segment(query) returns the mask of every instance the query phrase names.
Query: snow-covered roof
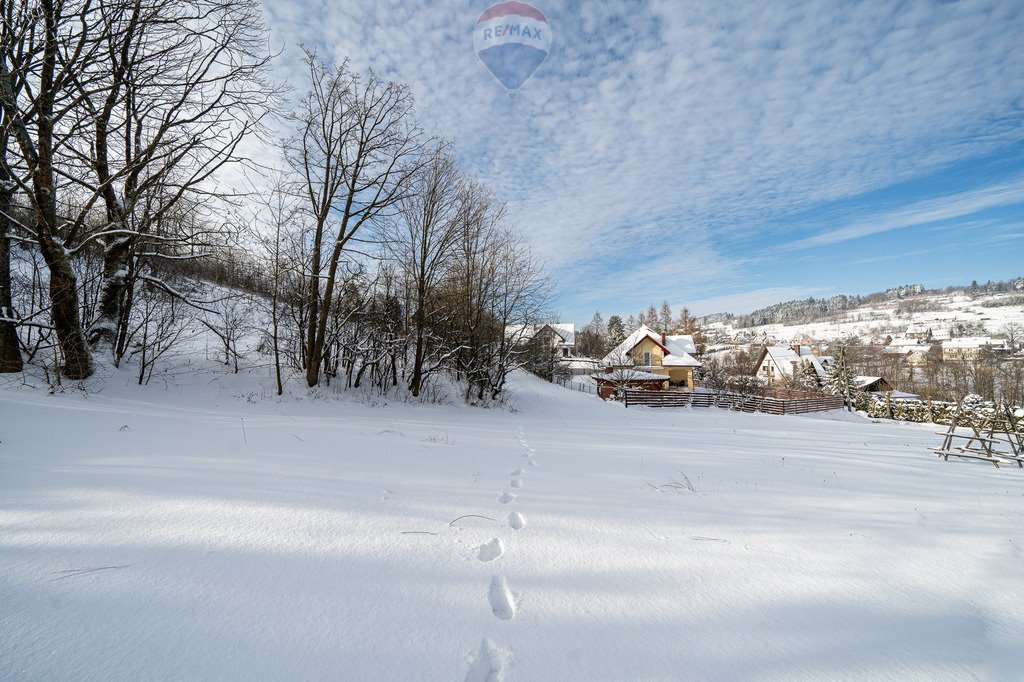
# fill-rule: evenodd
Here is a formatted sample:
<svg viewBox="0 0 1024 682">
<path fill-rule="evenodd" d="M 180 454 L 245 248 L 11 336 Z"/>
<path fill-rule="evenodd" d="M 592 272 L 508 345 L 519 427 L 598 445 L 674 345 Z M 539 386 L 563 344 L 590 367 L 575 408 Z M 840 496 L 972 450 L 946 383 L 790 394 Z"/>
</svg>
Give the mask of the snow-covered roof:
<svg viewBox="0 0 1024 682">
<path fill-rule="evenodd" d="M 787 346 L 767 346 L 766 350 L 768 357 L 782 373 L 791 374 L 795 363 L 798 368 L 803 361 L 810 361 L 816 372 L 819 376 L 824 376 L 826 372 L 825 366 L 832 358 L 824 360 L 814 355 L 804 346 L 799 354 L 792 348 Z"/>
<path fill-rule="evenodd" d="M 660 343 L 660 335 L 656 335 L 655 332 L 645 325 L 641 326 L 624 339 L 621 343 L 609 352 L 603 359 L 604 365 L 613 365 L 619 363 L 624 358 L 628 356 L 630 351 L 642 340 L 646 337 L 650 336 Z"/>
<path fill-rule="evenodd" d="M 1002 347 L 1002 343 L 990 337 L 960 337 L 941 342 L 943 349 L 972 349 L 981 348 L 987 346 Z"/>
<path fill-rule="evenodd" d="M 679 355 L 673 354 L 664 355 L 662 366 L 677 367 L 700 367 L 702 363 L 686 353 Z"/>
<path fill-rule="evenodd" d="M 664 344 L 672 354 L 678 355 L 693 354 L 697 353 L 696 345 L 692 335 L 666 335 Z"/>
<path fill-rule="evenodd" d="M 912 338 L 895 338 L 889 343 L 889 347 L 928 347 L 928 344 L 920 340 Z"/>
<path fill-rule="evenodd" d="M 919 352 L 926 353 L 931 350 L 931 346 L 916 339 L 898 338 L 892 340 L 890 344 L 883 349 L 883 353 L 888 354 L 905 354 L 911 352 Z"/>
<path fill-rule="evenodd" d="M 641 325 L 638 329 L 633 332 L 621 343 L 606 355 L 602 362 L 607 366 L 619 365 L 642 340 L 649 338 L 668 351 L 662 361 L 663 366 L 684 367 L 698 367 L 702 364 L 689 354 L 697 351 L 692 335 L 667 335 L 663 338 L 661 334 L 645 325 Z"/>
</svg>

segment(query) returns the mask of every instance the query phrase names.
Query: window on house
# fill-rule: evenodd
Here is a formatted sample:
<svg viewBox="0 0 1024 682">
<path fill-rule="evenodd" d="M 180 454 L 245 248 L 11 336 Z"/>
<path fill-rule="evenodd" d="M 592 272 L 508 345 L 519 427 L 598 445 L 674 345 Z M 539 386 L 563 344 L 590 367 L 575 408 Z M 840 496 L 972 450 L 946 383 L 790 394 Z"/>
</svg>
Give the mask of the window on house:
<svg viewBox="0 0 1024 682">
<path fill-rule="evenodd" d="M 649 366 L 652 364 L 651 359 L 651 351 L 647 351 L 643 353 L 643 363 L 645 366 Z"/>
<path fill-rule="evenodd" d="M 562 349 L 562 356 L 565 357 L 569 357 L 569 349 L 566 347 Z"/>
</svg>

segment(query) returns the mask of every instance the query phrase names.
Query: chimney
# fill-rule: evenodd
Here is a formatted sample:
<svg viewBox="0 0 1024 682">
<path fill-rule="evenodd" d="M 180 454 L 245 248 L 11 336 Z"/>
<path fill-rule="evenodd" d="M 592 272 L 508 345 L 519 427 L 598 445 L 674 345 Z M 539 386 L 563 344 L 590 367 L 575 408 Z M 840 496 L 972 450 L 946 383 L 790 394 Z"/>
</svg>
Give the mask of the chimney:
<svg viewBox="0 0 1024 682">
<path fill-rule="evenodd" d="M 663 346 L 666 344 L 666 335 L 663 331 L 661 334 L 661 342 Z"/>
<path fill-rule="evenodd" d="M 798 343 L 790 347 L 796 352 L 796 353 L 799 358 L 801 355 L 801 345 Z"/>
</svg>

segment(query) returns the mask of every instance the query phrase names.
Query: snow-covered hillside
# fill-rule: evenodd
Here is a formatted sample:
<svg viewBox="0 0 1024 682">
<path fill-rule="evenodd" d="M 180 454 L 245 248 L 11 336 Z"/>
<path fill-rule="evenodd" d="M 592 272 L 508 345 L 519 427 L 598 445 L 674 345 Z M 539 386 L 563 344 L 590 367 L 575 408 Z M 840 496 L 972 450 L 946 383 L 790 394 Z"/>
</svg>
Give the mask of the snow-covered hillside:
<svg viewBox="0 0 1024 682">
<path fill-rule="evenodd" d="M 961 293 L 927 294 L 868 305 L 832 314 L 829 319 L 797 324 L 767 324 L 741 328 L 730 322 L 711 322 L 708 328 L 732 336 L 741 330 L 755 337 L 763 335 L 782 340 L 788 340 L 806 335 L 812 338 L 828 340 L 856 336 L 866 341 L 879 336 L 900 336 L 911 326 L 921 326 L 932 329 L 935 333 L 948 332 L 955 323 L 979 325 L 990 334 L 999 334 L 1009 322 L 1024 326 L 1024 306 L 1017 304 L 1023 294 L 1016 292 L 972 297 Z"/>
<path fill-rule="evenodd" d="M 518 680 L 948 678 L 1018 679 L 1024 667 L 1024 616 L 1019 597 L 1024 571 L 1024 472 L 965 462 L 942 462 L 925 449 L 938 441 L 929 427 L 872 422 L 847 413 L 783 417 L 722 411 L 628 409 L 520 375 L 511 409 L 266 399 L 245 375 L 141 387 L 114 372 L 99 393 L 49 396 L 9 383 L 0 394 L 0 679 L 185 679 Z"/>
</svg>

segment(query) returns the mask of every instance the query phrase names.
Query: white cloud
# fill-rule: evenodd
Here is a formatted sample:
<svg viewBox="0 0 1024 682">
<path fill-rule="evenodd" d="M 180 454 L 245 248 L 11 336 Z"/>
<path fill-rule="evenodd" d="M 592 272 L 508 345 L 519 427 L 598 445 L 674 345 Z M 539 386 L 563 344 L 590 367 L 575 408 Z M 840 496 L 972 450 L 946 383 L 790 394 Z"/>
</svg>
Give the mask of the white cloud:
<svg viewBox="0 0 1024 682">
<path fill-rule="evenodd" d="M 930 224 L 973 215 L 988 209 L 1024 203 L 1024 175 L 1009 182 L 914 204 L 905 208 L 871 217 L 840 228 L 781 245 L 776 251 L 788 251 L 832 244 L 888 231 Z"/>
</svg>

